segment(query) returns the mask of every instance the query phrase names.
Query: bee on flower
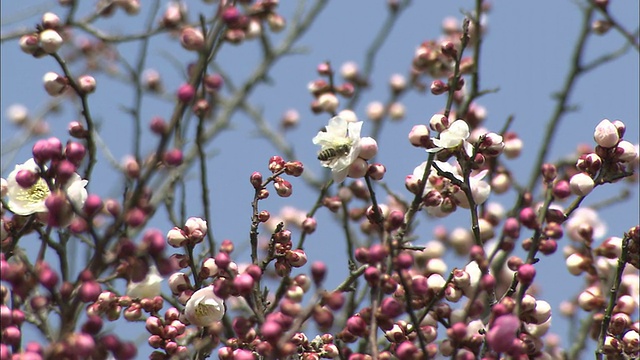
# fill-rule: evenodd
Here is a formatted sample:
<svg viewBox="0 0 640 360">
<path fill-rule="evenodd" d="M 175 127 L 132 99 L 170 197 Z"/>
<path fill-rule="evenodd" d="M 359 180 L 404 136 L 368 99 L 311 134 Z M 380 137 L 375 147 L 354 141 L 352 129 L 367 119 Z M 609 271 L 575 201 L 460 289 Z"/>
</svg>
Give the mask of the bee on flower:
<svg viewBox="0 0 640 360">
<path fill-rule="evenodd" d="M 368 168 L 367 160 L 373 157 L 377 152 L 377 144 L 374 139 L 360 136 L 362 125 L 362 121 L 354 122 L 350 122 L 339 116 L 330 119 L 324 131 L 320 131 L 312 140 L 314 144 L 322 146 L 317 157 L 321 162 L 323 167 L 331 168 L 333 180 L 338 183 L 342 182 L 347 176 L 357 178 L 364 176 Z"/>
</svg>

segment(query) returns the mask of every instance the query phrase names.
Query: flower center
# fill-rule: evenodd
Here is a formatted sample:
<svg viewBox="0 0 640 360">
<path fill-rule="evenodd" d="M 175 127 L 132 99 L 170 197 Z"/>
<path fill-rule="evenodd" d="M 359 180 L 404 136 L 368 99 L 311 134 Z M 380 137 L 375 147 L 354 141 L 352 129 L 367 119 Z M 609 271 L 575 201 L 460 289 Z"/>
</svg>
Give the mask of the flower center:
<svg viewBox="0 0 640 360">
<path fill-rule="evenodd" d="M 50 191 L 46 183 L 43 179 L 39 179 L 34 185 L 29 188 L 20 188 L 16 196 L 17 200 L 29 203 L 39 203 L 45 200 L 50 193 Z"/>
<path fill-rule="evenodd" d="M 215 306 L 201 303 L 196 306 L 195 311 L 196 316 L 201 318 L 202 317 L 209 317 L 214 315 L 216 311 L 216 307 Z"/>
</svg>

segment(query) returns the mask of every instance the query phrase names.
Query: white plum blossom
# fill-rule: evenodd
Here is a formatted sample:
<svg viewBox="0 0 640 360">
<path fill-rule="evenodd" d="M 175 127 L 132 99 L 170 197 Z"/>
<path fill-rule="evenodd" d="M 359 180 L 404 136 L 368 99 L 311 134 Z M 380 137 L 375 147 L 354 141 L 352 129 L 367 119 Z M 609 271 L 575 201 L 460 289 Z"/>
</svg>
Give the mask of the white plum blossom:
<svg viewBox="0 0 640 360">
<path fill-rule="evenodd" d="M 574 211 L 566 223 L 566 233 L 573 241 L 583 241 L 579 233 L 580 228 L 584 226 L 592 227 L 594 239 L 599 239 L 605 236 L 607 229 L 606 223 L 602 221 L 598 214 L 594 209 L 586 207 L 580 207 Z"/>
<path fill-rule="evenodd" d="M 482 180 L 486 175 L 488 171 L 484 170 L 470 176 L 469 181 L 474 202 L 479 205 L 485 202 L 489 197 L 491 190 L 491 186 L 486 182 Z M 443 172 L 452 174 L 458 181 L 465 182 L 458 167 L 445 162 L 437 161 L 433 161 Z M 460 191 L 454 195 L 457 204 L 464 208 L 468 208 L 469 204 L 464 192 Z M 439 206 L 429 206 L 425 209 L 430 215 L 438 217 L 444 217 L 449 214 L 442 212 Z M 414 179 L 421 179 L 425 171 L 426 161 L 415 168 L 412 175 Z M 423 193 L 423 197 L 433 190 L 439 190 L 434 188 L 433 184 L 427 180 Z M 436 169 L 432 167 L 427 178 L 439 176 Z"/>
<path fill-rule="evenodd" d="M 461 145 L 469 157 L 473 151 L 473 146 L 466 140 L 469 138 L 470 132 L 468 124 L 463 120 L 456 120 L 446 129 L 441 132 L 438 138 L 432 138 L 432 141 L 436 147 L 427 150 L 427 152 L 437 152 L 443 149 L 456 149 Z"/>
<path fill-rule="evenodd" d="M 161 291 L 161 286 L 163 279 L 155 266 L 151 266 L 148 272 L 146 278 L 139 282 L 131 282 L 128 284 L 126 294 L 132 298 L 138 298 L 142 299 L 145 298 L 149 299 L 154 297 L 160 295 Z"/>
<path fill-rule="evenodd" d="M 222 319 L 225 313 L 224 301 L 216 295 L 215 295 L 213 286 L 211 285 L 198 290 L 192 294 L 185 306 L 185 318 L 192 324 L 201 327 L 208 326 Z"/>
<path fill-rule="evenodd" d="M 490 185 L 486 182 L 481 180 L 488 174 L 488 170 L 482 170 L 476 174 L 470 175 L 469 182 L 473 199 L 476 204 L 479 205 L 485 202 L 489 197 L 491 189 Z M 442 171 L 451 173 L 454 177 L 462 182 L 464 182 L 463 176 L 457 166 L 452 165 L 446 162 L 434 161 Z M 464 192 L 459 192 L 455 194 L 455 198 L 460 206 L 464 208 L 469 208 L 469 204 Z"/>
<path fill-rule="evenodd" d="M 322 146 L 320 152 L 328 150 L 334 150 L 338 147 L 344 146 L 348 146 L 349 150 L 347 154 L 334 157 L 325 161 L 321 161 L 323 167 L 327 167 L 331 168 L 333 180 L 337 183 L 341 183 L 346 177 L 349 171 L 349 167 L 354 163 L 359 156 L 361 150 L 360 137 L 362 122 L 348 122 L 341 117 L 337 116 L 329 120 L 329 124 L 325 127 L 326 131 L 320 131 L 312 140 L 314 144 Z"/>
<path fill-rule="evenodd" d="M 479 205 L 483 203 L 487 200 L 491 190 L 490 184 L 482 180 L 488 172 L 487 170 L 483 170 L 474 175 L 470 175 L 470 183 L 472 195 L 475 203 Z M 443 172 L 452 174 L 457 180 L 464 182 L 463 176 L 462 176 L 458 167 L 446 162 L 437 161 L 433 161 Z M 469 204 L 463 192 L 461 192 L 456 195 L 456 200 L 458 200 L 460 206 L 468 208 Z M 426 162 L 414 169 L 414 176 L 422 176 Z M 426 183 L 424 195 L 425 194 L 432 189 L 432 185 L 428 182 Z M 432 167 L 430 176 L 438 176 L 436 169 Z"/>
<path fill-rule="evenodd" d="M 35 173 L 40 173 L 40 168 L 32 158 L 26 162 L 16 166 L 7 178 L 7 186 L 8 208 L 14 213 L 18 215 L 28 215 L 36 213 L 44 213 L 48 211 L 45 205 L 45 199 L 50 195 L 50 190 L 45 180 L 40 177 L 35 184 L 28 188 L 23 188 L 17 183 L 16 176 L 20 171 L 25 170 Z M 73 204 L 78 208 L 82 207 L 87 197 L 87 192 L 85 188 L 88 180 L 82 180 L 78 174 L 74 173 L 69 179 L 63 187 L 63 189 Z"/>
</svg>

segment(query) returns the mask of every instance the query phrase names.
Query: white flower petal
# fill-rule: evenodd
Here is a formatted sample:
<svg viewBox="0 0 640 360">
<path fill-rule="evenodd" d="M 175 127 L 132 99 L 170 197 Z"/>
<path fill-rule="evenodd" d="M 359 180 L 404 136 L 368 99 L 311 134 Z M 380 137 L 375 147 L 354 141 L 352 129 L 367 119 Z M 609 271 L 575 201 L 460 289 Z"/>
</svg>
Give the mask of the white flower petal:
<svg viewBox="0 0 640 360">
<path fill-rule="evenodd" d="M 126 294 L 132 298 L 153 298 L 156 296 L 160 295 L 161 290 L 161 286 L 163 279 L 160 275 L 156 267 L 152 266 L 149 270 L 144 280 L 140 282 L 130 282 L 127 287 L 127 291 Z"/>
<path fill-rule="evenodd" d="M 185 306 L 185 316 L 190 323 L 197 326 L 208 326 L 217 321 L 219 321 L 223 318 L 225 311 L 223 300 L 216 296 L 213 289 L 213 286 L 208 286 L 197 291 L 190 297 Z"/>
<path fill-rule="evenodd" d="M 325 127 L 326 131 L 318 133 L 312 140 L 314 144 L 322 146 L 320 152 L 347 145 L 349 152 L 321 162 L 323 167 L 329 167 L 332 171 L 332 176 L 335 182 L 342 182 L 346 178 L 349 168 L 358 157 L 361 150 L 360 135 L 363 122 L 349 122 L 338 116 L 334 116 Z"/>
</svg>

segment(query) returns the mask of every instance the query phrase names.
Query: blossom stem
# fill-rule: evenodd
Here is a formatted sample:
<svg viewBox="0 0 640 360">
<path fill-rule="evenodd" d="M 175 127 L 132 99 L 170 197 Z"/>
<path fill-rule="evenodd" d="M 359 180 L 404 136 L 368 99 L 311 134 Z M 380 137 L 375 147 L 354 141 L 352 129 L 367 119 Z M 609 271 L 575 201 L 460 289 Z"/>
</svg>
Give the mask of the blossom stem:
<svg viewBox="0 0 640 360">
<path fill-rule="evenodd" d="M 608 304 L 603 317 L 598 341 L 599 345 L 595 353 L 596 359 L 601 360 L 603 359 L 604 352 L 604 348 L 606 337 L 610 323 L 612 313 L 617 301 L 618 292 L 622 281 L 622 276 L 626 265 L 629 252 L 629 246 L 631 239 L 628 234 L 625 234 L 622 243 L 622 250 L 621 255 L 618 259 L 616 275 L 610 290 Z"/>
<path fill-rule="evenodd" d="M 591 32 L 591 21 L 594 11 L 594 6 L 590 5 L 584 12 L 583 20 L 575 47 L 571 59 L 571 67 L 562 89 L 556 97 L 557 101 L 554 111 L 547 125 L 544 137 L 540 144 L 540 149 L 535 161 L 530 179 L 527 188 L 532 193 L 537 185 L 537 180 L 541 173 L 542 165 L 547 157 L 547 153 L 551 149 L 550 145 L 556 132 L 556 129 L 564 115 L 569 109 L 568 103 L 570 95 L 580 75 L 584 74 L 581 62 L 587 44 L 587 40 Z M 521 204 L 524 200 L 521 196 L 517 204 Z"/>
<path fill-rule="evenodd" d="M 430 173 L 431 167 L 434 163 L 435 153 L 429 153 L 427 161 L 424 172 L 421 179 L 420 186 L 408 210 L 405 215 L 404 220 L 398 231 L 396 235 L 396 239 L 400 245 L 403 241 L 404 237 L 409 229 L 415 215 L 420 208 L 422 203 L 422 199 L 425 187 Z"/>
<path fill-rule="evenodd" d="M 313 217 L 316 212 L 322 205 L 322 199 L 325 197 L 328 190 L 333 183 L 332 179 L 325 183 L 322 187 L 314 204 L 311 210 L 307 213 L 307 217 Z M 307 233 L 303 231 L 296 247 L 298 249 L 303 249 L 303 248 Z"/>
<path fill-rule="evenodd" d="M 362 76 L 364 80 L 367 80 L 370 76 L 373 70 L 377 55 L 392 31 L 391 31 L 399 18 L 403 10 L 405 10 L 410 4 L 410 0 L 404 0 L 403 2 L 398 4 L 398 6 L 395 10 L 389 11 L 386 19 L 378 31 L 377 35 L 367 49 L 364 63 Z M 347 109 L 355 109 L 362 94 L 363 87 L 358 86 L 353 96 L 346 106 Z"/>
<path fill-rule="evenodd" d="M 445 109 L 443 116 L 448 119 L 453 103 L 454 94 L 461 76 L 460 70 L 460 66 L 463 54 L 465 49 L 468 44 L 469 40 L 469 26 L 470 20 L 466 16 L 463 22 L 463 32 L 461 36 L 461 40 L 460 49 L 458 53 L 458 56 L 455 60 L 454 72 L 453 76 L 449 80 L 449 91 L 446 104 Z"/>
</svg>

